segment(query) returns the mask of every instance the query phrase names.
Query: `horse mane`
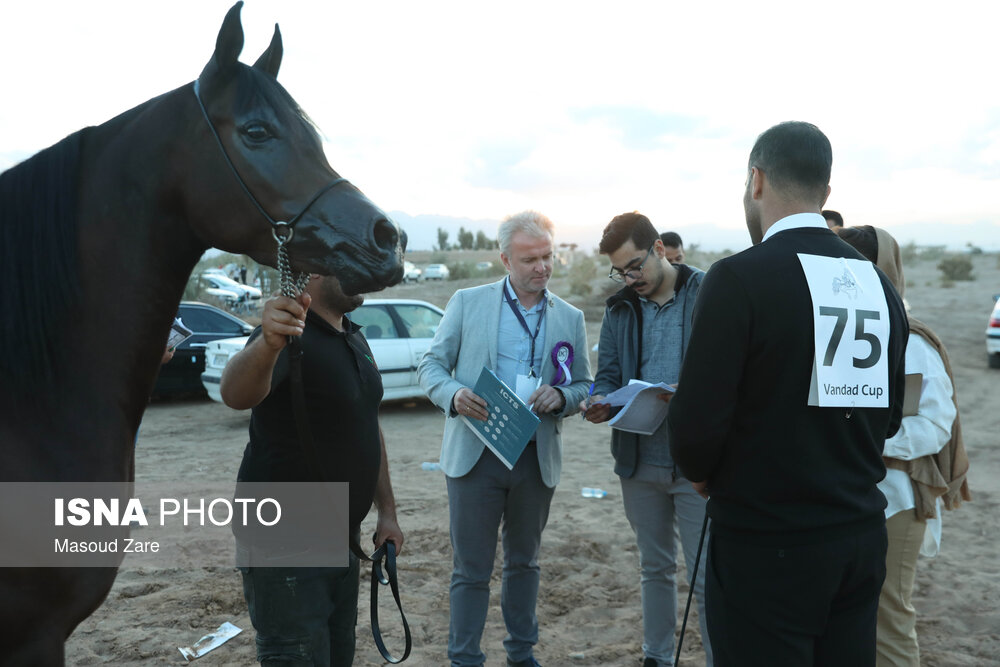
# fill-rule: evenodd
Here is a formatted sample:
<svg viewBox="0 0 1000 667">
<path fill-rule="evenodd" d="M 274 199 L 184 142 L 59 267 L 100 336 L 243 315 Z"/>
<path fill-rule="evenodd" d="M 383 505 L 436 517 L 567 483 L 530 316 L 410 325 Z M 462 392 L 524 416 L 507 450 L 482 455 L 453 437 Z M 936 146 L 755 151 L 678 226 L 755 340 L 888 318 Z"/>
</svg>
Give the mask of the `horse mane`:
<svg viewBox="0 0 1000 667">
<path fill-rule="evenodd" d="M 77 132 L 19 164 L 0 174 L 0 332 L 0 382 L 11 388 L 31 389 L 52 381 L 56 374 L 55 363 L 60 344 L 70 327 L 66 320 L 70 309 L 80 298 L 77 246 L 77 209 L 81 151 L 85 129 Z"/>
</svg>

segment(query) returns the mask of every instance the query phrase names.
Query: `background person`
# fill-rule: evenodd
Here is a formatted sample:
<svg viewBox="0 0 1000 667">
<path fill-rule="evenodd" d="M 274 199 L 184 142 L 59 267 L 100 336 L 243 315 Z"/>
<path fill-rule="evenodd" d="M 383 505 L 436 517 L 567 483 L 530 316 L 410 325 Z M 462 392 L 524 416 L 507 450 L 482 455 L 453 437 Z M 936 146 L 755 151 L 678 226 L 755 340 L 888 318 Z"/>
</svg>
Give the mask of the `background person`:
<svg viewBox="0 0 1000 667">
<path fill-rule="evenodd" d="M 922 381 L 916 414 L 903 417 L 899 431 L 886 441 L 883 454 L 887 468 L 886 478 L 877 484 L 888 501 L 885 511 L 888 540 L 886 576 L 879 598 L 877 633 L 877 666 L 882 667 L 920 667 L 919 647 L 916 629 L 916 612 L 911 602 L 918 554 L 935 557 L 940 549 L 943 506 L 952 509 L 971 499 L 966 478 L 969 463 L 962 439 L 953 375 L 946 350 L 937 335 L 920 321 L 910 317 L 905 362 L 907 375 L 921 373 Z M 901 297 L 906 289 L 899 245 L 886 230 L 867 226 L 838 229 L 839 236 L 880 268 L 892 281 Z"/>
<path fill-rule="evenodd" d="M 598 249 L 611 260 L 610 276 L 625 286 L 608 300 L 602 323 L 595 391 L 597 400 L 637 378 L 652 383 L 677 384 L 684 352 L 690 339 L 693 307 L 704 272 L 670 260 L 664 243 L 647 217 L 636 212 L 619 215 L 606 226 Z M 673 665 L 677 611 L 676 554 L 675 530 L 680 532 L 689 583 L 695 590 L 702 638 L 708 665 L 712 665 L 712 653 L 706 622 L 703 566 L 699 568 L 696 582 L 691 580 L 705 514 L 705 502 L 670 458 L 666 421 L 650 436 L 613 429 L 611 448 L 621 485 L 625 512 L 636 538 L 640 556 L 644 667 Z M 589 421 L 600 424 L 612 416 L 608 405 L 589 406 L 586 400 L 580 406 Z"/>
<path fill-rule="evenodd" d="M 379 511 L 375 541 L 377 546 L 390 539 L 401 550 L 404 539 L 398 525 L 383 436 L 377 418 L 383 391 L 381 377 L 360 327 L 343 316 L 363 303 L 363 296 L 345 296 L 336 278 L 313 276 L 298 300 L 278 295 L 265 303 L 261 326 L 254 331 L 245 348 L 234 356 L 225 367 L 219 387 L 225 404 L 236 409 L 252 408 L 249 439 L 237 479 L 244 482 L 280 482 L 313 481 L 306 454 L 301 449 L 293 414 L 287 345 L 288 336 L 301 336 L 303 355 L 302 378 L 312 435 L 328 480 L 350 482 L 350 538 L 358 542 L 361 523 L 374 502 Z M 244 593 L 256 633 L 257 657 L 262 665 L 301 663 L 326 666 L 351 665 L 354 659 L 360 563 L 352 552 L 348 567 L 250 567 L 243 570 Z"/>
<path fill-rule="evenodd" d="M 841 265 L 824 258 L 864 259 L 828 229 L 820 212 L 828 196 L 833 151 L 826 136 L 812 124 L 788 121 L 761 133 L 750 154 L 744 204 L 752 248 L 715 263 L 702 282 L 679 385 L 668 411 L 671 453 L 688 478 L 710 494 L 707 511 L 713 522 L 705 571 L 708 621 L 715 665 L 845 665 L 864 667 L 875 664 L 875 619 L 885 568 L 885 499 L 876 484 L 886 474 L 881 455 L 885 438 L 896 434 L 902 415 L 906 318 L 900 298 L 887 278 L 873 267 L 866 293 L 831 290 L 829 280 L 811 291 L 805 265 Z M 841 340 L 817 350 L 813 328 L 831 320 L 814 309 L 813 302 L 842 304 L 846 317 L 852 302 L 875 308 L 886 329 L 851 327 Z M 842 407 L 818 407 L 809 394 L 812 376 L 838 373 L 845 387 L 863 380 L 885 391 L 888 407 L 854 407 L 846 391 L 836 400 Z"/>
<path fill-rule="evenodd" d="M 836 211 L 827 209 L 821 212 L 829 229 L 836 232 L 844 227 L 844 223 L 842 215 Z"/>
<path fill-rule="evenodd" d="M 678 233 L 669 231 L 659 235 L 661 241 L 664 247 L 666 261 L 672 264 L 684 264 L 685 256 L 682 239 Z"/>
<path fill-rule="evenodd" d="M 479 646 L 487 615 L 498 528 L 503 528 L 503 568 L 501 606 L 508 635 L 504 642 L 508 665 L 531 667 L 537 664 L 532 651 L 539 638 L 536 605 L 539 583 L 538 554 L 552 496 L 560 475 L 562 449 L 560 422 L 588 393 L 591 377 L 583 313 L 545 289 L 553 267 L 553 224 L 538 212 L 528 211 L 507 218 L 498 229 L 499 256 L 509 274 L 499 282 L 457 291 L 449 303 L 431 345 L 418 367 L 419 381 L 433 403 L 447 414 L 440 459 L 447 481 L 453 564 L 450 592 L 450 624 L 448 653 L 452 666 L 483 666 L 486 656 Z M 537 386 L 526 400 L 542 420 L 533 438 L 510 471 L 458 417 L 485 420 L 489 412 L 484 400 L 471 391 L 484 367 L 491 368 L 508 387 Z M 567 362 L 571 377 L 562 381 L 552 356 L 564 345 L 571 346 L 572 357 Z"/>
</svg>

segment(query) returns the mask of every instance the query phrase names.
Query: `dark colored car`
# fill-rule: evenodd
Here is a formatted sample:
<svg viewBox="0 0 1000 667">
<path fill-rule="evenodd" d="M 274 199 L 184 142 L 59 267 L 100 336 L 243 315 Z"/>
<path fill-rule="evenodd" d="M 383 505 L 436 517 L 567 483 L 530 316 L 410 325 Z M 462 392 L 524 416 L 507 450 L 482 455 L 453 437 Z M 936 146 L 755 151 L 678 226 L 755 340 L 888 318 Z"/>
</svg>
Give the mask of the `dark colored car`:
<svg viewBox="0 0 1000 667">
<path fill-rule="evenodd" d="M 182 394 L 206 394 L 201 379 L 201 375 L 205 368 L 205 347 L 209 342 L 220 339 L 249 335 L 254 328 L 242 320 L 213 306 L 198 302 L 186 301 L 179 304 L 178 315 L 184 325 L 194 333 L 189 338 L 179 345 L 172 360 L 162 366 L 153 391 L 153 396 L 160 396 Z"/>
</svg>

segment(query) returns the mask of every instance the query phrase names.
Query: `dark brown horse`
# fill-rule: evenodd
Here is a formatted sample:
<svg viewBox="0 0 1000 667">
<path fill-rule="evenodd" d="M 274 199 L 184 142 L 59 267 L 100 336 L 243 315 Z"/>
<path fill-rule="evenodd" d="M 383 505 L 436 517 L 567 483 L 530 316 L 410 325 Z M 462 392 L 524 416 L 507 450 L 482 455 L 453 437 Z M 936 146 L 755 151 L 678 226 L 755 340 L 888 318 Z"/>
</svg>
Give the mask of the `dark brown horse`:
<svg viewBox="0 0 1000 667">
<path fill-rule="evenodd" d="M 294 232 L 286 247 L 292 270 L 338 276 L 347 292 L 374 291 L 400 281 L 405 235 L 361 193 L 338 176 L 325 159 L 317 133 L 292 98 L 275 80 L 283 51 L 277 27 L 269 47 L 252 68 L 236 61 L 244 43 L 238 4 L 226 15 L 213 56 L 197 81 L 153 99 L 97 127 L 82 130 L 0 175 L 0 480 L 7 482 L 132 480 L 135 436 L 188 275 L 207 247 L 215 247 L 277 265 L 274 220 L 292 223 Z M 0 568 L 0 665 L 63 665 L 63 640 L 105 599 L 117 572 L 110 568 Z"/>
</svg>

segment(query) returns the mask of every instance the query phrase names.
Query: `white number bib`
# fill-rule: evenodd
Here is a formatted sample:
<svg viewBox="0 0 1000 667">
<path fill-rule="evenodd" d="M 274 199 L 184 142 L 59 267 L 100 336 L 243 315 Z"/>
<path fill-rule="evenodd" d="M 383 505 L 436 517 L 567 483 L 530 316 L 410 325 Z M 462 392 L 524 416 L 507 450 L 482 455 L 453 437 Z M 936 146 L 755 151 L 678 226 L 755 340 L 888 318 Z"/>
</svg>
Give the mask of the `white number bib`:
<svg viewBox="0 0 1000 667">
<path fill-rule="evenodd" d="M 888 407 L 888 367 L 887 356 L 890 328 L 888 308 L 882 284 L 871 262 L 860 260 L 819 256 L 799 253 L 799 257 L 811 295 L 814 323 L 814 360 L 808 405 L 825 407 Z"/>
</svg>

